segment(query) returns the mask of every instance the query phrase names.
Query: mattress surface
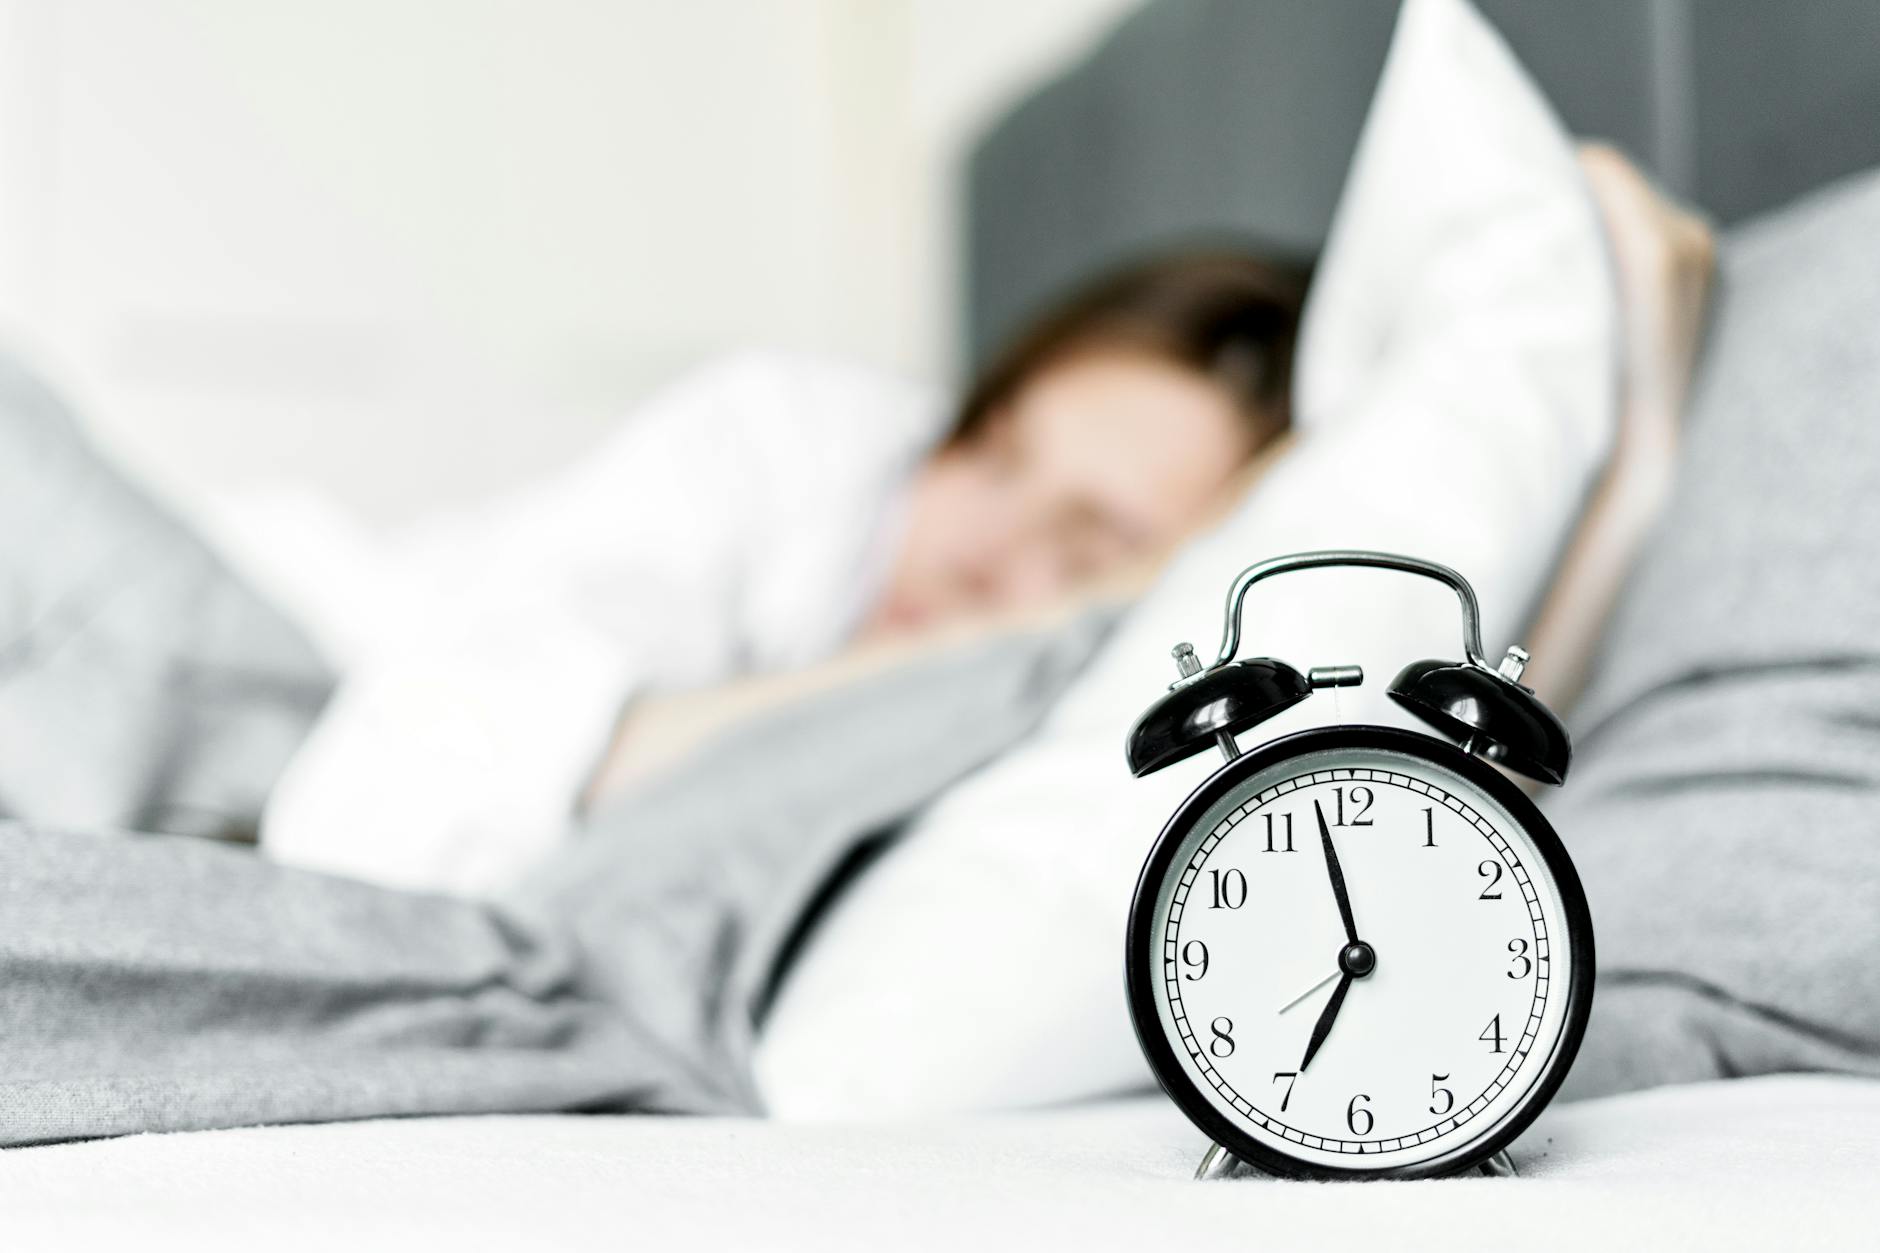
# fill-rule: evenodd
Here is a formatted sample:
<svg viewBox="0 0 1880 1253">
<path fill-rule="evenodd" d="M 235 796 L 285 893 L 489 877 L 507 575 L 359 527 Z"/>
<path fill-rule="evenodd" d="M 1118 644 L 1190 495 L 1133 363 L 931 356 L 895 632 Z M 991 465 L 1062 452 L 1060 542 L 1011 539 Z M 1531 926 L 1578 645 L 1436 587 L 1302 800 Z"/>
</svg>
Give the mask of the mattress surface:
<svg viewBox="0 0 1880 1253">
<path fill-rule="evenodd" d="M 1515 1146 L 1519 1177 L 1380 1184 L 1299 1184 L 1254 1177 L 1191 1183 L 1203 1139 L 1159 1097 L 1031 1113 L 892 1124 L 787 1124 L 736 1120 L 581 1116 L 420 1119 L 134 1137 L 0 1152 L 0 1201 L 8 1247 L 279 1250 L 350 1243 L 411 1248 L 981 1249 L 1020 1246 L 1117 1250 L 1275 1247 L 1454 1249 L 1494 1246 L 1518 1249 L 1862 1247 L 1880 1222 L 1880 1083 L 1819 1077 L 1784 1077 L 1672 1088 L 1551 1109 Z"/>
</svg>

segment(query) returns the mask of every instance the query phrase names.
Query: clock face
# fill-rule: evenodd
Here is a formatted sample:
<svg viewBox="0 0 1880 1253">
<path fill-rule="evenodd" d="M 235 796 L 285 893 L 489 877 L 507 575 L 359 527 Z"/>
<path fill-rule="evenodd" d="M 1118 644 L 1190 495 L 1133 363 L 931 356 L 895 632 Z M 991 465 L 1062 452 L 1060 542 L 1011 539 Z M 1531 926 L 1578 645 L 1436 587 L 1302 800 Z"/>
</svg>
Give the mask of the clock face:
<svg viewBox="0 0 1880 1253">
<path fill-rule="evenodd" d="M 1484 1157 L 1506 1142 L 1544 1105 L 1572 1060 L 1590 1001 L 1591 937 L 1583 896 L 1557 839 L 1526 799 L 1490 768 L 1429 737 L 1378 728 L 1337 728 L 1289 737 L 1238 761 L 1204 785 L 1172 820 L 1146 866 L 1131 924 L 1130 982 L 1137 1029 L 1164 1084 L 1202 1128 L 1244 1158 L 1295 1174 L 1417 1174 Z"/>
</svg>

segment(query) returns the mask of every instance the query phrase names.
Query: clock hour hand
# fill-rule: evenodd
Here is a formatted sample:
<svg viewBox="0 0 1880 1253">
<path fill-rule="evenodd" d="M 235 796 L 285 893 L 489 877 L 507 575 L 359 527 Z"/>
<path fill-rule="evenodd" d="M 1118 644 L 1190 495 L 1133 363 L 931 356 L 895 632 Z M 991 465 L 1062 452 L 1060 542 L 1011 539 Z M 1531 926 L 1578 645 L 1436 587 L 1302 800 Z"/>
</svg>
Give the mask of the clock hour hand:
<svg viewBox="0 0 1880 1253">
<path fill-rule="evenodd" d="M 1329 877 L 1345 930 L 1348 944 L 1355 945 L 1360 944 L 1342 870 L 1320 803 L 1315 800 L 1314 809 L 1320 831 Z"/>
<path fill-rule="evenodd" d="M 1354 977 L 1348 972 L 1343 975 L 1316 1022 L 1300 1067 L 1301 1072 L 1305 1071 L 1329 1034 Z"/>
</svg>

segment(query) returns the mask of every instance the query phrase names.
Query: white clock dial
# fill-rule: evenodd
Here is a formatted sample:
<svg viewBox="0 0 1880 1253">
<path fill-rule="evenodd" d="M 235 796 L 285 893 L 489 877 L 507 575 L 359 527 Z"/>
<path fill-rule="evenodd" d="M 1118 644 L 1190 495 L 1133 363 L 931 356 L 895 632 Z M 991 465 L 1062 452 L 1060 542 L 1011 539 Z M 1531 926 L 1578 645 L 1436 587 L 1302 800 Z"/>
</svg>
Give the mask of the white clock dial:
<svg viewBox="0 0 1880 1253">
<path fill-rule="evenodd" d="M 1488 790 L 1423 756 L 1376 747 L 1341 747 L 1285 756 L 1252 775 L 1195 819 L 1164 870 L 1148 928 L 1156 973 L 1151 991 L 1158 1023 L 1185 1077 L 1228 1125 L 1284 1157 L 1334 1170 L 1396 1170 L 1443 1157 L 1492 1133 L 1516 1111 L 1544 1073 L 1566 1026 L 1573 957 L 1562 894 L 1532 836 Z M 1350 915 L 1349 931 L 1336 884 L 1341 878 Z"/>
</svg>

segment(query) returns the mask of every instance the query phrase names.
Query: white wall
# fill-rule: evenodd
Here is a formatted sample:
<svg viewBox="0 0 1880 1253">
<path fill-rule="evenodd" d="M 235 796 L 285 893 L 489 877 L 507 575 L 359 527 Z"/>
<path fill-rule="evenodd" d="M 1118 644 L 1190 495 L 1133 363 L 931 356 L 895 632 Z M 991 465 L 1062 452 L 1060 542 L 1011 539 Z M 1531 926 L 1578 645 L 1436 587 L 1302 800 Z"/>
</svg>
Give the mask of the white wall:
<svg viewBox="0 0 1880 1253">
<path fill-rule="evenodd" d="M 944 377 L 953 335 L 953 169 L 970 135 L 1026 84 L 1077 53 L 1137 0 L 638 0 L 0 0 L 0 315 L 10 342 L 27 344 L 120 452 L 185 498 L 278 479 L 328 490 L 373 519 L 390 519 L 494 487 L 573 454 L 654 381 L 715 350 L 750 342 L 804 345 Z"/>
</svg>

